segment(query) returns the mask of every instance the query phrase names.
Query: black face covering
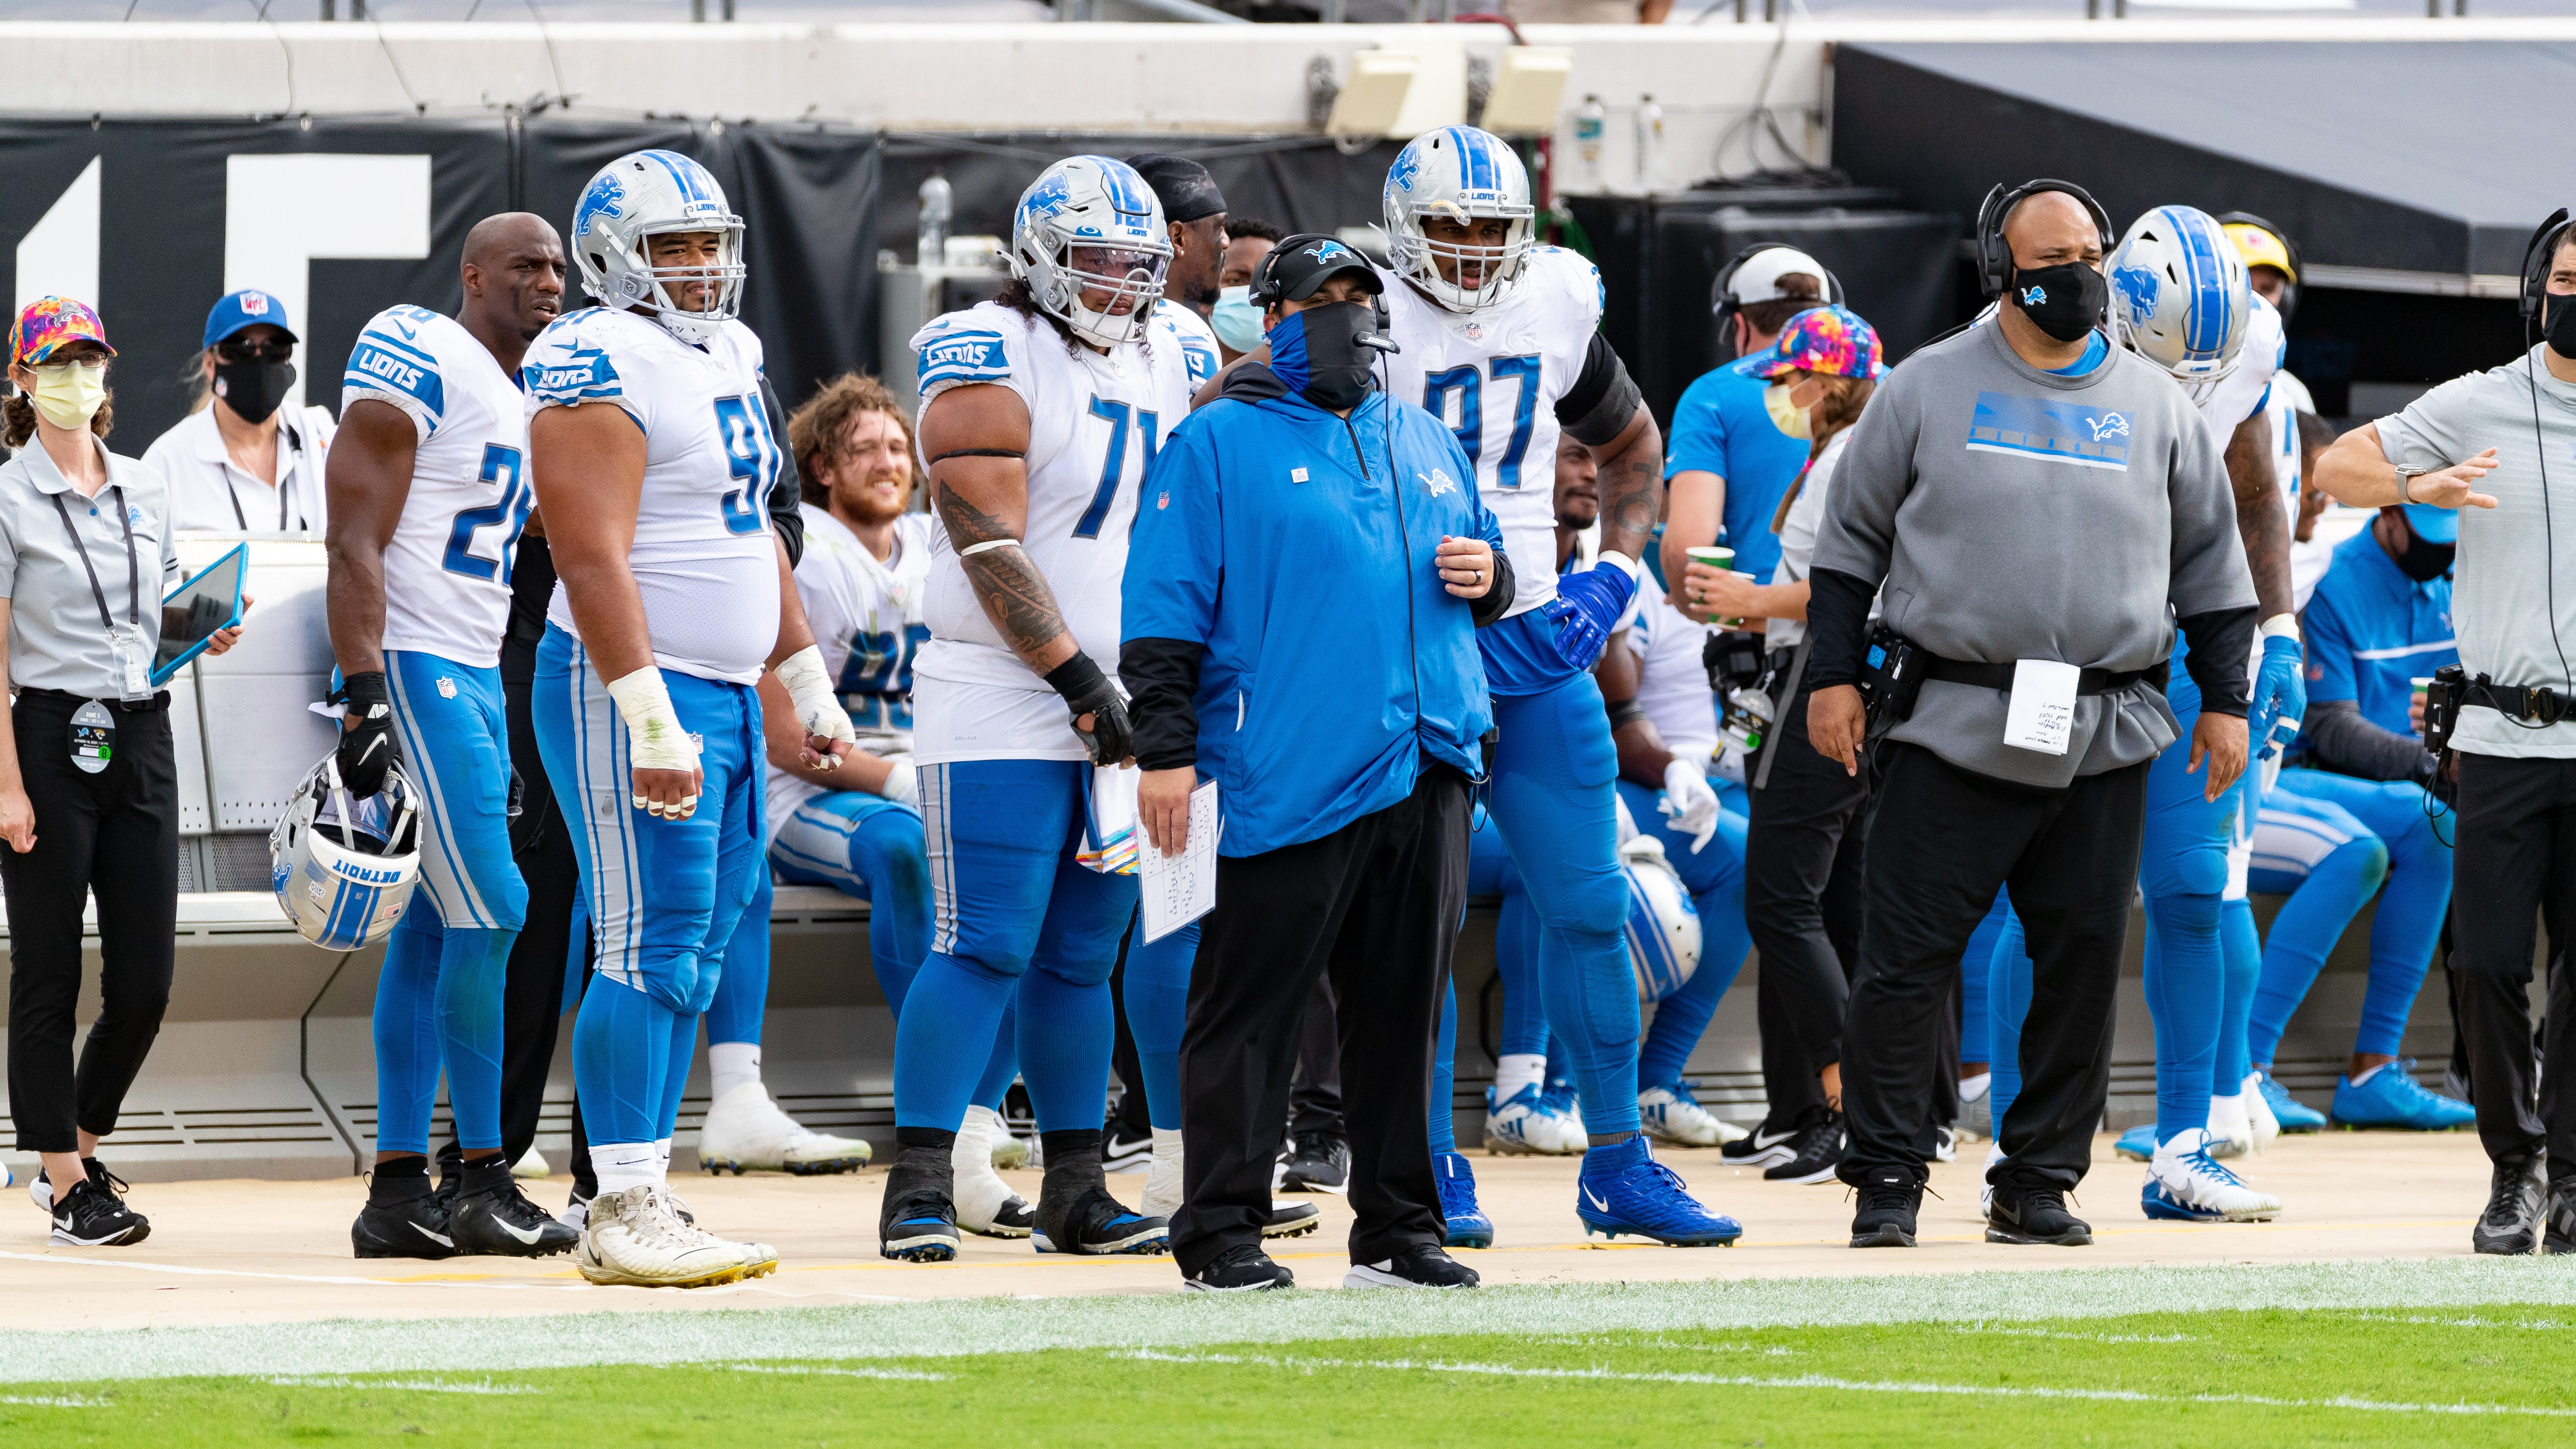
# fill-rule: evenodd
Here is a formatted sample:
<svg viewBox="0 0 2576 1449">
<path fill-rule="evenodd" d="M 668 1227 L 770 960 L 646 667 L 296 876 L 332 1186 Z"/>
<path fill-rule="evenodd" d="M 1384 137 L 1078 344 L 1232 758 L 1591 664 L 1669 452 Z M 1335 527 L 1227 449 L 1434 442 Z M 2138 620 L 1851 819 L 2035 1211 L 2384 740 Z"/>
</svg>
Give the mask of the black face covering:
<svg viewBox="0 0 2576 1449">
<path fill-rule="evenodd" d="M 2576 359 L 2576 295 L 2545 295 L 2544 300 L 2544 335 L 2550 349 L 2562 358 Z"/>
<path fill-rule="evenodd" d="M 1338 413 L 1354 407 L 1371 391 L 1374 352 L 1357 344 L 1358 337 L 1375 333 L 1374 309 L 1364 303 L 1340 303 L 1306 307 L 1269 331 L 1270 369 L 1282 382 L 1317 406 Z"/>
<path fill-rule="evenodd" d="M 296 377 L 293 364 L 281 362 L 244 361 L 235 363 L 217 363 L 214 392 L 244 420 L 254 424 L 262 422 L 276 411 Z"/>
<path fill-rule="evenodd" d="M 2102 322 L 2108 298 L 2108 281 L 2098 270 L 2079 262 L 2034 269 L 2016 268 L 2006 295 L 2047 335 L 2061 342 L 2077 342 Z"/>
<path fill-rule="evenodd" d="M 2404 527 L 2402 515 L 2400 521 L 2405 547 L 2394 556 L 2394 561 L 2403 573 L 2418 583 L 2429 582 L 2440 577 L 2452 568 L 2456 552 L 2456 544 L 2429 542 L 2419 536 L 2409 527 Z"/>
</svg>

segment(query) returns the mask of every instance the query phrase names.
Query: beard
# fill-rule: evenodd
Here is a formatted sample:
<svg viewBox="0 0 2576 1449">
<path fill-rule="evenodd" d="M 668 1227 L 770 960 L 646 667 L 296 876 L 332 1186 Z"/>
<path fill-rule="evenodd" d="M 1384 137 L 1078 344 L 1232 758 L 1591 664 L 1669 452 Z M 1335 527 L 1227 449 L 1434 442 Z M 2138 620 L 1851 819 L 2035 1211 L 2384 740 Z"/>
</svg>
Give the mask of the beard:
<svg viewBox="0 0 2576 1449">
<path fill-rule="evenodd" d="M 884 501 L 877 489 L 867 484 L 839 492 L 835 499 L 838 510 L 862 525 L 873 527 L 893 521 L 907 511 L 911 493 L 908 484 L 899 491 L 891 502 Z"/>
</svg>

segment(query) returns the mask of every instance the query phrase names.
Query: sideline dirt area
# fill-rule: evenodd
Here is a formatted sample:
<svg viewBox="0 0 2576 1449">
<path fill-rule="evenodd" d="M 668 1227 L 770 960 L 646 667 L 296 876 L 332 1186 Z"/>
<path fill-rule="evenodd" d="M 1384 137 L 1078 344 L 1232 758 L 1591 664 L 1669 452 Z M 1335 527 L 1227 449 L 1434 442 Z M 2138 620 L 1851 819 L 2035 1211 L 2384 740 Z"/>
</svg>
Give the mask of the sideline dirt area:
<svg viewBox="0 0 2576 1449">
<path fill-rule="evenodd" d="M 1082 1259 L 1035 1255 L 1027 1244 L 971 1238 L 957 1263 L 905 1266 L 875 1256 L 875 1223 L 883 1170 L 836 1178 L 682 1176 L 675 1184 L 710 1229 L 776 1244 L 784 1260 L 777 1275 L 733 1288 L 683 1292 L 589 1287 L 562 1257 L 538 1262 L 483 1258 L 427 1262 L 352 1259 L 346 1232 L 365 1191 L 356 1179 L 292 1183 L 234 1180 L 137 1186 L 131 1201 L 153 1221 L 152 1238 L 131 1250 L 49 1248 L 32 1205 L 0 1206 L 0 1300 L 49 1303 L 48 1312 L 19 1326 L 64 1329 L 259 1323 L 339 1318 L 417 1318 L 828 1305 L 912 1299 L 1174 1292 L 1179 1278 L 1169 1259 Z M 2269 1225 L 2149 1224 L 2137 1210 L 2141 1166 L 2115 1159 L 2105 1134 L 2077 1207 L 2097 1230 L 2092 1249 L 2008 1248 L 1984 1244 L 1977 1214 L 1979 1143 L 1934 1170 L 1916 1251 L 1858 1251 L 1844 1245 L 1850 1205 L 1840 1185 L 1786 1186 L 1722 1164 L 1714 1149 L 1662 1154 L 1704 1200 L 1746 1223 L 1746 1238 L 1731 1250 L 1585 1246 L 1572 1210 L 1573 1160 L 1472 1156 L 1499 1246 L 1463 1256 L 1492 1284 L 1965 1272 L 1978 1270 L 2465 1257 L 2490 1171 L 2473 1133 L 2426 1135 L 2340 1133 L 2283 1139 L 2270 1154 L 2237 1166 L 2253 1184 L 2284 1199 L 2285 1216 Z M 1272 1244 L 1305 1287 L 1336 1287 L 1345 1266 L 1346 1204 L 1322 1196 L 1326 1224 L 1317 1235 Z M 566 1199 L 569 1175 L 528 1184 L 533 1199 L 552 1210 Z M 1143 1177 L 1114 1176 L 1112 1188 L 1132 1203 Z M 1025 1196 L 1036 1196 L 1036 1174 L 1009 1174 Z"/>
</svg>

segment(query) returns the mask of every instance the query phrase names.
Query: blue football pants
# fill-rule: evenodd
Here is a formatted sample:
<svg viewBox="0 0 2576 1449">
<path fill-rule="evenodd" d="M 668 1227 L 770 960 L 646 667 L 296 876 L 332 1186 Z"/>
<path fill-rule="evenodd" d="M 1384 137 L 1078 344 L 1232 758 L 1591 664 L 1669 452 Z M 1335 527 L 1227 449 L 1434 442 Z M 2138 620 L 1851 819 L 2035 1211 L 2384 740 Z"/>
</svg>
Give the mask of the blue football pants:
<svg viewBox="0 0 2576 1449">
<path fill-rule="evenodd" d="M 1747 799 L 1743 787 L 1722 779 L 1710 782 L 1722 802 L 1717 832 L 1696 855 L 1692 850 L 1693 837 L 1675 829 L 1659 808 L 1662 792 L 1622 778 L 1616 787 L 1641 833 L 1657 837 L 1691 897 L 1699 916 L 1702 944 L 1698 965 L 1682 988 L 1657 1003 L 1639 1052 L 1638 1077 L 1641 1088 L 1679 1084 L 1688 1060 L 1749 953 L 1751 938 L 1744 916 L 1744 871 Z"/>
<path fill-rule="evenodd" d="M 2372 928 L 2368 982 L 2353 1049 L 2357 1053 L 2395 1056 L 2440 935 L 2453 888 L 2452 846 L 2444 840 L 2425 790 L 2409 782 L 2375 782 L 2313 770 L 2284 770 L 2258 822 L 2254 868 L 2256 889 L 2290 894 L 2265 947 L 2249 1045 L 2253 1060 L 2269 1066 L 2287 1025 L 2349 921 L 2385 878 Z"/>
</svg>

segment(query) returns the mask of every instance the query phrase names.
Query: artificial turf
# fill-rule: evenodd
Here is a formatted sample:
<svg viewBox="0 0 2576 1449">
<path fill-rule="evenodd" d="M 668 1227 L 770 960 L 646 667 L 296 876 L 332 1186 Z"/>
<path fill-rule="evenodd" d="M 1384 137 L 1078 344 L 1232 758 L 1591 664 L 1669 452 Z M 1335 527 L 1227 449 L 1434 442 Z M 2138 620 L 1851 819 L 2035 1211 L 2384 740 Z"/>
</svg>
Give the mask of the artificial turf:
<svg viewBox="0 0 2576 1449">
<path fill-rule="evenodd" d="M 1290 1443 L 1676 1445 L 2302 1444 L 2560 1442 L 2576 1439 L 2576 1312 L 2531 1303 L 2476 1307 L 2198 1311 L 2094 1317 L 1357 1337 L 842 1359 L 757 1359 L 572 1367 L 21 1382 L 0 1385 L 0 1443 L 217 1446 L 425 1436 L 467 1444 L 799 1445 L 803 1444 L 1258 1445 Z M 617 1333 L 615 1319 L 590 1318 L 572 1332 Z"/>
</svg>

